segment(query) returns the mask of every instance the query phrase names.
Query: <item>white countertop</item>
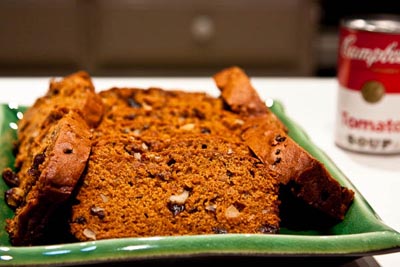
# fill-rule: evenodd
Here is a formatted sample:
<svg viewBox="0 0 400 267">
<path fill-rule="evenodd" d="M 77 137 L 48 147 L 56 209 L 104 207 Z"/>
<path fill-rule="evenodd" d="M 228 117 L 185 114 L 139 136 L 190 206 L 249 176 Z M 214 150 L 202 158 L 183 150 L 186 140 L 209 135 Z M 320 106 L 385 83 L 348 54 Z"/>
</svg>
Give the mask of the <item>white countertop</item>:
<svg viewBox="0 0 400 267">
<path fill-rule="evenodd" d="M 270 98 L 280 100 L 285 107 L 287 115 L 299 124 L 308 134 L 313 142 L 322 149 L 343 172 L 365 198 L 376 212 L 387 225 L 400 232 L 400 155 L 390 156 L 379 156 L 362 154 L 345 151 L 337 147 L 334 143 L 334 124 L 336 108 L 337 82 L 334 78 L 269 78 L 253 77 L 252 83 L 263 99 Z M 194 91 L 206 91 L 213 95 L 220 94 L 211 78 L 127 78 L 123 77 L 109 78 L 98 78 L 94 77 L 93 80 L 97 90 L 107 89 L 114 86 L 135 87 L 146 88 L 152 86 L 161 87 L 167 89 L 182 89 Z M 0 103 L 15 102 L 22 105 L 32 104 L 35 99 L 47 91 L 49 81 L 48 77 L 37 78 L 19 77 L 0 78 Z M 382 266 L 400 266 L 400 253 L 391 253 L 373 257 Z"/>
</svg>

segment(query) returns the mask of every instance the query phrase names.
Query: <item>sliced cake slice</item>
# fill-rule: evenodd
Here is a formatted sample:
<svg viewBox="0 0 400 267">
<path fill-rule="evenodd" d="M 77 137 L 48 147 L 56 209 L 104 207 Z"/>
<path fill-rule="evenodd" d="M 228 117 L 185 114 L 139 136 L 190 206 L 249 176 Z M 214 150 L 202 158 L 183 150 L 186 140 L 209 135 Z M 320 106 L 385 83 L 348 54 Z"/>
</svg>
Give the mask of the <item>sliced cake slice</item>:
<svg viewBox="0 0 400 267">
<path fill-rule="evenodd" d="M 72 110 L 55 120 L 45 133 L 41 133 L 37 149 L 28 172 L 28 176 L 30 187 L 25 192 L 21 192 L 22 189 L 18 187 L 13 187 L 6 192 L 6 201 L 10 202 L 14 201 L 18 202 L 14 217 L 8 220 L 6 229 L 9 234 L 11 243 L 15 246 L 40 244 L 49 220 L 59 207 L 68 200 L 84 170 L 91 150 L 91 135 L 89 127 L 79 114 Z"/>
<path fill-rule="evenodd" d="M 214 79 L 217 86 L 221 91 L 222 97 L 232 111 L 242 115 L 245 122 L 243 129 L 242 138 L 259 159 L 264 162 L 269 169 L 277 173 L 277 177 L 281 183 L 290 187 L 290 191 L 297 197 L 309 205 L 336 219 L 341 220 L 343 219 L 354 197 L 353 191 L 340 185 L 337 180 L 329 174 L 324 165 L 296 143 L 287 133 L 287 129 L 271 111 L 266 106 L 261 100 L 251 83 L 249 78 L 245 72 L 238 67 L 234 66 L 223 70 L 214 75 Z"/>
<path fill-rule="evenodd" d="M 134 139 L 126 135 L 99 138 L 93 147 L 84 181 L 77 196 L 78 204 L 73 206 L 71 230 L 78 240 L 84 241 L 128 237 L 239 233 L 263 233 L 270 234 L 277 233 L 279 229 L 279 217 L 278 182 L 271 176 L 260 160 L 250 155 L 247 147 L 240 143 L 236 143 L 211 135 L 176 136 L 168 140 L 164 140 L 164 146 L 150 147 L 138 137 Z"/>
<path fill-rule="evenodd" d="M 99 122 L 103 113 L 103 105 L 101 99 L 96 93 L 89 75 L 85 72 L 80 71 L 59 79 L 53 79 L 45 95 L 37 99 L 34 104 L 27 109 L 22 118 L 18 123 L 16 150 L 16 159 L 14 169 L 9 168 L 3 171 L 3 178 L 11 188 L 6 193 L 6 203 L 15 210 L 15 217 L 8 221 L 7 230 L 10 234 L 11 242 L 15 245 L 30 245 L 41 242 L 42 230 L 46 227 L 45 223 L 59 204 L 65 200 L 79 178 L 87 159 L 90 148 L 90 134 L 89 129 L 96 126 Z M 69 153 L 69 148 L 65 147 L 66 153 L 61 155 L 59 150 L 68 144 L 72 145 L 73 152 Z"/>
<path fill-rule="evenodd" d="M 209 96 L 203 93 L 165 90 L 158 88 L 142 89 L 134 88 L 113 88 L 100 93 L 106 110 L 102 121 L 94 133 L 94 141 L 92 151 L 82 185 L 77 195 L 77 204 L 73 205 L 71 231 L 80 241 L 122 237 L 230 233 L 277 233 L 279 229 L 279 201 L 278 196 L 279 184 L 272 174 L 241 140 L 238 133 L 243 122 L 238 115 L 224 109 L 221 99 Z"/>
<path fill-rule="evenodd" d="M 18 123 L 17 138 L 17 150 L 15 164 L 16 176 L 18 179 L 18 185 L 20 193 L 24 195 L 30 190 L 31 184 L 30 170 L 32 163 L 40 148 L 41 140 L 42 136 L 46 134 L 48 130 L 53 124 L 57 120 L 70 110 L 72 110 L 80 115 L 90 127 L 95 127 L 99 122 L 103 113 L 103 105 L 101 99 L 96 93 L 89 75 L 86 72 L 80 71 L 67 76 L 59 80 L 53 79 L 46 94 L 36 100 L 34 104 L 27 109 L 22 118 Z M 8 203 L 15 208 L 17 203 Z"/>
</svg>

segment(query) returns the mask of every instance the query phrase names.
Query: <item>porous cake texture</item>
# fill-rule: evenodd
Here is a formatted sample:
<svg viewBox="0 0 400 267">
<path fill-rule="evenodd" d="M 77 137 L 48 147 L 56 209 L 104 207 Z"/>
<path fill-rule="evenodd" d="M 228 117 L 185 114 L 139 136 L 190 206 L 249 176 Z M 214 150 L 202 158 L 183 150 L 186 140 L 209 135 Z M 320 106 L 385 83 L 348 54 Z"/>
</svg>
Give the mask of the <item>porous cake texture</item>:
<svg viewBox="0 0 400 267">
<path fill-rule="evenodd" d="M 242 144 L 234 143 L 215 136 L 186 136 L 182 138 L 173 138 L 165 142 L 162 147 L 153 148 L 138 138 L 121 135 L 96 142 L 90 159 L 86 176 L 77 198 L 79 204 L 73 206 L 73 213 L 71 231 L 80 241 L 122 237 L 236 233 L 275 233 L 279 230 L 278 201 L 278 182 L 272 178 L 259 160 L 251 156 Z"/>
</svg>

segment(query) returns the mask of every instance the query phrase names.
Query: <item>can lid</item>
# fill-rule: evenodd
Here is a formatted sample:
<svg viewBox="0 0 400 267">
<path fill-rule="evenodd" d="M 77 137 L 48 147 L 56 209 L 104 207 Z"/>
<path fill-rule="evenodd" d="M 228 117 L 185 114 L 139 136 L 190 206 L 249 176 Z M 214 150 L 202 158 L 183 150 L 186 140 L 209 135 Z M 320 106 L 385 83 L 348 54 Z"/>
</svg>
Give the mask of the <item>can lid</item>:
<svg viewBox="0 0 400 267">
<path fill-rule="evenodd" d="M 368 31 L 373 32 L 392 33 L 397 34 L 395 33 L 400 33 L 400 16 L 394 15 L 387 15 L 381 14 L 379 15 L 374 15 L 355 17 L 347 17 L 342 20 L 342 25 L 348 28 L 358 30 Z"/>
</svg>

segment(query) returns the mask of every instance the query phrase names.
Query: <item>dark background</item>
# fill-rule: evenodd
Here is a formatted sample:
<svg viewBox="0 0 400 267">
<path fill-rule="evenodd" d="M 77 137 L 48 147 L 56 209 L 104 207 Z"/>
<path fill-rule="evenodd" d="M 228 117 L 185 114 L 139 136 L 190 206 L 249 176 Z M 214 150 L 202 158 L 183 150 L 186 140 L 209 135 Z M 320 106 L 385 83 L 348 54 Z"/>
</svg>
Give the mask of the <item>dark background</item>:
<svg viewBox="0 0 400 267">
<path fill-rule="evenodd" d="M 195 0 L 116 0 L 112 1 L 102 0 L 0 0 L 0 76 L 13 76 L 26 75 L 33 76 L 64 75 L 79 70 L 85 70 L 94 76 L 190 76 L 211 75 L 221 68 L 232 65 L 238 65 L 246 69 L 251 76 L 312 76 L 331 77 L 336 75 L 336 58 L 338 42 L 338 27 L 341 18 L 350 15 L 362 15 L 378 13 L 400 14 L 400 0 L 349 0 L 345 1 L 323 0 L 215 0 L 211 1 Z"/>
</svg>

